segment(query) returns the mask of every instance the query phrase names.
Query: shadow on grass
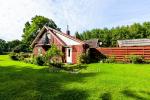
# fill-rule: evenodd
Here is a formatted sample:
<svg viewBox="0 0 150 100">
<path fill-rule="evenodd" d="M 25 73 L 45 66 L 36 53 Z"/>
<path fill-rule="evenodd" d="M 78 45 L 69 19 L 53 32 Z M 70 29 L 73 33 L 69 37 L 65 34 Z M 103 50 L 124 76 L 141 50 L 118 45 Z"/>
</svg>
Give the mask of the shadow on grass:
<svg viewBox="0 0 150 100">
<path fill-rule="evenodd" d="M 21 99 L 32 100 L 42 99 L 43 100 L 86 100 L 88 96 L 88 95 L 87 91 L 85 91 L 78 89 L 72 88 L 74 89 L 69 89 L 64 87 L 64 84 L 69 83 L 67 84 L 74 82 L 85 83 L 84 78 L 89 77 L 95 76 L 97 74 L 95 73 L 88 73 L 82 74 L 84 73 L 72 74 L 62 72 L 54 73 L 49 73 L 45 68 L 39 69 L 37 69 L 29 68 L 29 66 L 21 67 L 19 69 L 19 66 L 15 66 L 1 67 L 0 65 L 0 99 L 5 100 Z"/>
<path fill-rule="evenodd" d="M 57 100 L 61 100 L 59 99 L 64 100 L 86 100 L 88 96 L 87 92 L 85 91 L 80 90 L 76 89 L 72 89 L 74 90 L 70 90 L 64 91 L 54 99 Z"/>
<path fill-rule="evenodd" d="M 68 65 L 61 68 L 64 70 L 70 72 L 77 72 L 83 69 L 86 69 L 87 67 L 87 65 L 79 64 L 75 65 Z"/>
<path fill-rule="evenodd" d="M 99 97 L 103 100 L 112 100 L 112 96 L 111 93 L 107 92 L 108 93 L 104 93 Z"/>
<path fill-rule="evenodd" d="M 123 94 L 129 97 L 133 98 L 137 100 L 149 100 L 149 99 L 138 94 L 137 91 L 129 90 L 125 90 L 121 92 L 123 93 Z M 143 91 L 139 91 L 139 93 L 141 93 L 150 95 L 150 93 L 148 92 Z"/>
<path fill-rule="evenodd" d="M 142 93 L 146 94 L 150 96 L 150 92 L 146 91 L 139 91 Z"/>
</svg>

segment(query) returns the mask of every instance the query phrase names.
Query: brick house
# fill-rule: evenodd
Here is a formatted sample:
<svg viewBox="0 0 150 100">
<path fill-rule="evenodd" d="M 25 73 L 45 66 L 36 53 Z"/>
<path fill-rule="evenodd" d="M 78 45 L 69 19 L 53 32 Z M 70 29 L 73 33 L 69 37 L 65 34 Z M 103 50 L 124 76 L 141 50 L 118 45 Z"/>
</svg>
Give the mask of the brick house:
<svg viewBox="0 0 150 100">
<path fill-rule="evenodd" d="M 46 26 L 44 26 L 39 32 L 37 36 L 34 40 L 31 45 L 32 48 L 33 46 L 33 52 L 34 56 L 43 55 L 45 54 L 47 50 L 51 47 L 51 44 L 57 45 L 56 46 L 63 52 L 64 56 L 62 58 L 62 62 L 65 63 L 73 63 L 73 64 L 77 63 L 78 56 L 82 53 L 86 51 L 87 47 L 87 46 L 84 41 L 82 41 L 70 35 L 69 31 L 66 32 L 68 33 L 64 33 L 59 31 Z"/>
</svg>

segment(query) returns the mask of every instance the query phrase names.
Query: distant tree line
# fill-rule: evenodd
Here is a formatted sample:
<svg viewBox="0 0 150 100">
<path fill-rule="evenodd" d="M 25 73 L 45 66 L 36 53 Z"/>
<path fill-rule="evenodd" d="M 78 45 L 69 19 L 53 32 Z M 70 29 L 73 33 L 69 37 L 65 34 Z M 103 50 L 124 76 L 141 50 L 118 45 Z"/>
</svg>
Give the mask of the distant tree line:
<svg viewBox="0 0 150 100">
<path fill-rule="evenodd" d="M 146 38 L 150 38 L 150 22 L 145 22 L 141 24 L 139 23 L 133 23 L 135 24 L 125 26 L 117 27 L 114 28 L 114 27 L 110 29 L 106 28 L 102 29 L 94 29 L 86 31 L 84 31 L 83 33 L 79 33 L 77 32 L 76 31 L 75 36 L 78 38 L 82 40 L 86 40 L 90 39 L 97 38 L 103 43 L 102 46 L 105 47 L 115 47 L 117 44 L 117 40 L 130 39 L 135 39 Z"/>
<path fill-rule="evenodd" d="M 23 41 L 18 40 L 14 40 L 6 42 L 5 40 L 1 39 L 0 40 L 0 54 L 4 54 L 6 52 L 18 52 L 16 53 L 22 52 L 26 52 L 30 51 L 27 45 L 23 43 L 21 42 Z"/>
</svg>

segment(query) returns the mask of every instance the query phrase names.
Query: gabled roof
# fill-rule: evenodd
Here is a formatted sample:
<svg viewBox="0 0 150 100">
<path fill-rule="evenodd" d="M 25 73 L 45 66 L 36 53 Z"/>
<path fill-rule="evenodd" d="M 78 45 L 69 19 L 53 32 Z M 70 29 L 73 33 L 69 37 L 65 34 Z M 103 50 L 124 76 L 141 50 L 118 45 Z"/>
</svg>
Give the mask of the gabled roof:
<svg viewBox="0 0 150 100">
<path fill-rule="evenodd" d="M 32 47 L 38 42 L 40 38 L 45 32 L 46 31 L 52 34 L 62 45 L 66 46 L 67 45 L 64 41 L 66 40 L 61 39 L 60 36 L 61 34 L 61 36 L 72 40 L 77 42 L 81 44 L 84 44 L 84 42 L 72 36 L 68 35 L 64 33 L 54 29 L 46 26 L 44 26 L 39 33 L 32 43 L 31 46 Z"/>
<path fill-rule="evenodd" d="M 117 41 L 119 46 L 119 47 L 123 47 L 134 46 L 150 46 L 150 39 L 131 39 L 129 40 L 119 40 Z"/>
<path fill-rule="evenodd" d="M 46 30 L 51 30 L 55 33 L 57 33 L 66 37 L 75 41 L 79 42 L 80 43 L 84 43 L 84 42 L 80 40 L 73 36 L 67 34 L 54 29 L 46 26 L 44 26 L 48 29 Z"/>
</svg>

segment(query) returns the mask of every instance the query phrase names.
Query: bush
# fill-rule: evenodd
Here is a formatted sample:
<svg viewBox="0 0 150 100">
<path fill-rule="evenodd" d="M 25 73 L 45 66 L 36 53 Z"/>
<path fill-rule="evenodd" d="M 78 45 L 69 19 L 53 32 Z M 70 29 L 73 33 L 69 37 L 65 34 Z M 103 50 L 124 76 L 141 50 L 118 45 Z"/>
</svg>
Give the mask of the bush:
<svg viewBox="0 0 150 100">
<path fill-rule="evenodd" d="M 104 63 L 115 63 L 116 62 L 115 57 L 116 56 L 110 56 L 112 57 L 108 57 L 108 58 L 104 60 Z"/>
<path fill-rule="evenodd" d="M 45 58 L 41 56 L 39 56 L 35 58 L 35 63 L 38 65 L 43 66 L 45 62 Z"/>
<path fill-rule="evenodd" d="M 31 54 L 27 53 L 22 53 L 24 52 L 18 53 L 12 52 L 11 54 L 10 52 L 10 57 L 13 61 L 14 60 L 24 61 L 25 58 L 30 58 L 31 56 Z"/>
<path fill-rule="evenodd" d="M 56 45 L 52 44 L 50 49 L 47 51 L 45 57 L 48 64 L 50 62 L 56 64 L 54 63 L 58 64 L 56 63 L 61 63 L 62 61 L 61 57 L 63 56 L 63 52 L 58 48 L 57 47 Z"/>
<path fill-rule="evenodd" d="M 36 64 L 36 62 L 34 58 L 24 58 L 24 60 L 23 60 L 25 63 Z"/>
<path fill-rule="evenodd" d="M 83 53 L 79 56 L 78 61 L 78 63 L 81 64 L 86 64 L 90 63 L 90 58 L 88 54 L 84 53 Z"/>
<path fill-rule="evenodd" d="M 138 64 L 143 63 L 144 63 L 144 57 L 143 56 L 135 55 L 130 55 L 129 58 L 130 63 Z"/>
<path fill-rule="evenodd" d="M 10 55 L 9 55 L 12 60 L 19 60 L 18 54 L 16 53 L 10 53 Z"/>
<path fill-rule="evenodd" d="M 13 47 L 13 52 L 17 53 L 24 52 L 29 52 L 30 50 L 29 51 L 29 46 L 28 46 L 25 44 L 19 44 L 19 45 L 14 48 Z"/>
<path fill-rule="evenodd" d="M 50 68 L 51 67 L 62 68 L 64 64 L 62 63 L 49 63 Z"/>
</svg>

